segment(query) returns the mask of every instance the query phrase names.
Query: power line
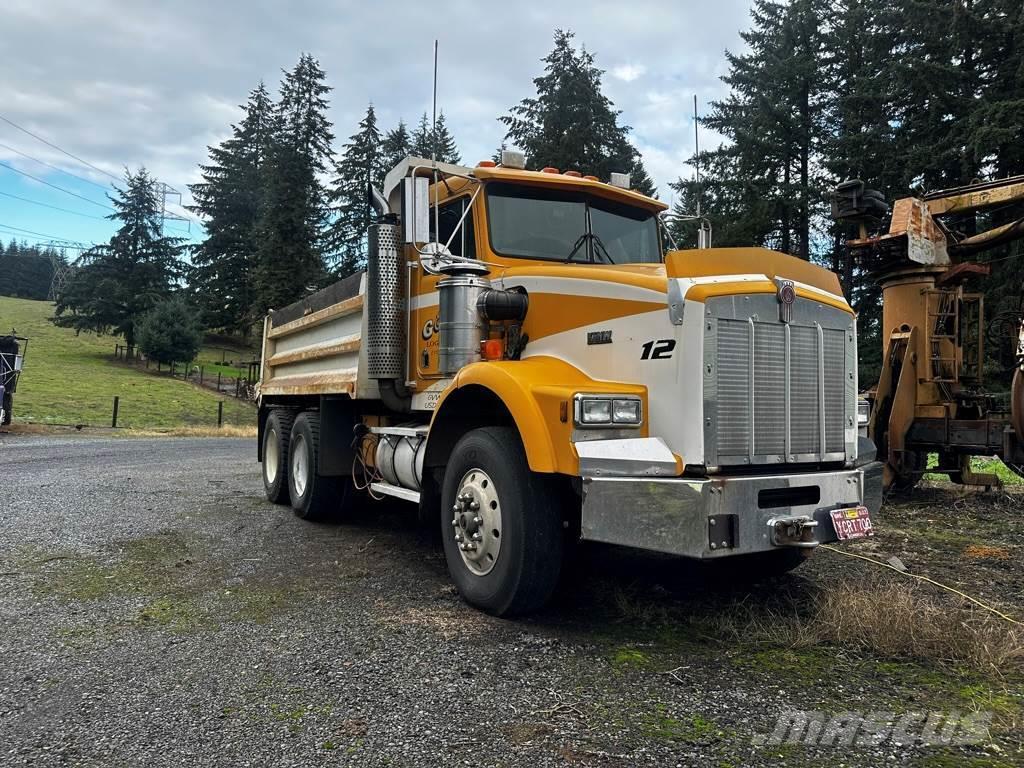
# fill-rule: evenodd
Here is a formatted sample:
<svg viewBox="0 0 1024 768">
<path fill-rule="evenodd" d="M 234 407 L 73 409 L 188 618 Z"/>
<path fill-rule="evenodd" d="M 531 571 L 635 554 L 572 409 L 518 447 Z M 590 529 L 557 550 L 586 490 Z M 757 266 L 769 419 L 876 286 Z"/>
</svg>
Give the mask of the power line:
<svg viewBox="0 0 1024 768">
<path fill-rule="evenodd" d="M 0 119 L 17 129 L 29 135 L 47 145 L 74 159 L 80 163 L 119 182 L 123 180 L 116 176 L 88 162 L 69 152 L 10 120 L 2 115 L 0 115 Z"/>
<path fill-rule="evenodd" d="M 28 203 L 48 208 L 70 214 L 101 221 L 105 221 L 105 217 L 95 216 L 62 208 L 38 201 L 33 200 L 9 193 L 0 191 L 0 195 L 16 199 Z"/>
<path fill-rule="evenodd" d="M 123 179 L 85 160 L 40 136 L 33 132 L 19 125 L 5 116 L 0 115 L 0 120 L 25 133 L 52 148 L 75 160 L 85 166 L 105 175 L 117 182 L 123 182 Z M 6 148 L 32 160 L 58 171 L 74 177 L 105 190 L 106 188 L 91 181 L 70 172 L 51 165 L 21 152 L 10 147 Z M 186 212 L 182 215 L 176 214 L 167 215 L 167 218 L 175 218 L 185 221 L 192 221 L 198 224 L 202 225 L 202 221 L 191 214 L 182 206 L 182 210 Z M 36 178 L 22 172 L 17 171 L 31 178 Z M 13 170 L 18 171 L 10 166 L 5 166 Z M 180 199 L 180 194 L 172 190 L 174 194 L 178 194 Z"/>
<path fill-rule="evenodd" d="M 0 148 L 6 149 L 32 161 L 82 181 L 105 191 L 109 191 L 110 185 L 102 185 L 54 165 L 34 157 L 17 149 L 0 142 Z"/>
<path fill-rule="evenodd" d="M 24 241 L 18 245 L 25 244 L 32 248 L 41 249 L 67 250 L 76 251 L 87 251 L 92 250 L 93 246 L 75 245 L 68 244 L 60 240 L 50 240 L 46 241 L 36 241 L 32 242 Z"/>
<path fill-rule="evenodd" d="M 65 240 L 69 242 L 78 242 L 84 245 L 81 241 L 75 241 L 56 235 L 49 234 L 22 228 L 0 222 L 0 227 L 8 230 L 12 230 L 50 239 L 55 240 Z"/>
<path fill-rule="evenodd" d="M 40 178 L 0 161 L 0 166 L 34 180 L 47 186 L 108 210 L 114 211 L 114 209 L 108 206 L 46 181 Z"/>
</svg>

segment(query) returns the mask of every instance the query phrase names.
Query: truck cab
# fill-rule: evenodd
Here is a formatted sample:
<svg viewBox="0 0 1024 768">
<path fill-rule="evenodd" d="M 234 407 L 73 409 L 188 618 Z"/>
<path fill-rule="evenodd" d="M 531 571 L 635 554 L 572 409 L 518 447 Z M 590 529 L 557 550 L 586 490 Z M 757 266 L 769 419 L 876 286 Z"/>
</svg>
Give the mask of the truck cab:
<svg viewBox="0 0 1024 768">
<path fill-rule="evenodd" d="M 260 395 L 260 458 L 269 499 L 290 503 L 302 518 L 341 514 L 370 497 L 393 496 L 418 505 L 421 516 L 441 528 L 449 571 L 465 600 L 499 616 L 527 612 L 543 606 L 557 583 L 566 538 L 599 541 L 704 560 L 754 557 L 775 571 L 795 566 L 820 543 L 871 533 L 870 516 L 881 502 L 881 471 L 870 442 L 858 435 L 856 319 L 833 273 L 798 259 L 761 248 L 672 250 L 662 220 L 665 204 L 631 190 L 621 176 L 612 184 L 573 171 L 527 170 L 514 152 L 467 169 L 407 157 L 371 195 L 379 219 L 370 229 L 367 269 L 266 317 Z"/>
</svg>

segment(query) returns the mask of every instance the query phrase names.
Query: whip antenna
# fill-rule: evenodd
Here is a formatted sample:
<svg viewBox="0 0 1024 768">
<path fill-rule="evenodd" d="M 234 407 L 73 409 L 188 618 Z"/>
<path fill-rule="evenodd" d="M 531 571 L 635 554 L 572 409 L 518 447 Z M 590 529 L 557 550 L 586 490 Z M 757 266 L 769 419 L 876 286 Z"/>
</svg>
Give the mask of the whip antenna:
<svg viewBox="0 0 1024 768">
<path fill-rule="evenodd" d="M 433 168 L 434 196 L 434 215 L 435 223 L 434 232 L 436 238 L 440 238 L 439 221 L 439 176 L 437 170 L 437 133 L 436 129 L 437 99 L 438 47 L 438 39 L 434 40 L 433 79 L 432 113 L 431 132 L 431 159 Z"/>
<path fill-rule="evenodd" d="M 702 216 L 702 203 L 703 191 L 700 179 L 700 158 L 698 104 L 697 97 L 695 93 L 693 98 L 694 108 L 693 112 L 694 120 L 695 152 L 694 160 L 696 193 L 697 198 L 696 205 L 696 216 L 698 227 L 698 248 L 711 248 L 711 237 L 712 233 L 710 221 Z"/>
<path fill-rule="evenodd" d="M 697 95 L 695 93 L 693 97 L 694 107 L 693 113 L 694 119 L 695 149 L 695 159 L 694 163 L 695 169 L 695 179 L 697 195 L 697 201 L 696 214 L 699 219 L 702 212 L 701 208 L 702 198 L 700 183 L 699 148 L 698 111 Z"/>
</svg>

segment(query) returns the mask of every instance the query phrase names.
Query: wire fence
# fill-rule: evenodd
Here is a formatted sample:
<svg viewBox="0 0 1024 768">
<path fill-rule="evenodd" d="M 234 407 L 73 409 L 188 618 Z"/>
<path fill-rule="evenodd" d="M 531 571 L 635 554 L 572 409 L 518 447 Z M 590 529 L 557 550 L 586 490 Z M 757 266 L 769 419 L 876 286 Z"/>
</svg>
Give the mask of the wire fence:
<svg viewBox="0 0 1024 768">
<path fill-rule="evenodd" d="M 256 401 L 256 388 L 258 383 L 260 370 L 260 361 L 254 356 L 248 361 L 228 361 L 224 355 L 221 363 L 175 363 L 165 364 L 148 358 L 135 347 L 120 344 L 115 345 L 114 358 L 154 374 L 180 379 L 225 395 L 252 402 Z"/>
</svg>

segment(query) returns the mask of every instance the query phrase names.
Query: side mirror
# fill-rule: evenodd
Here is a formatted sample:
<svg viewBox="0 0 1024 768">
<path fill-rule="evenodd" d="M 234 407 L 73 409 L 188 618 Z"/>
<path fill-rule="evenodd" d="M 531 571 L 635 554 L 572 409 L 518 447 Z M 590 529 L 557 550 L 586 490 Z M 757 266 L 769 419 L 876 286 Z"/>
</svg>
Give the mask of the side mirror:
<svg viewBox="0 0 1024 768">
<path fill-rule="evenodd" d="M 403 239 L 404 244 L 426 243 L 429 239 L 429 178 L 420 176 L 402 178 L 401 215 Z"/>
</svg>

